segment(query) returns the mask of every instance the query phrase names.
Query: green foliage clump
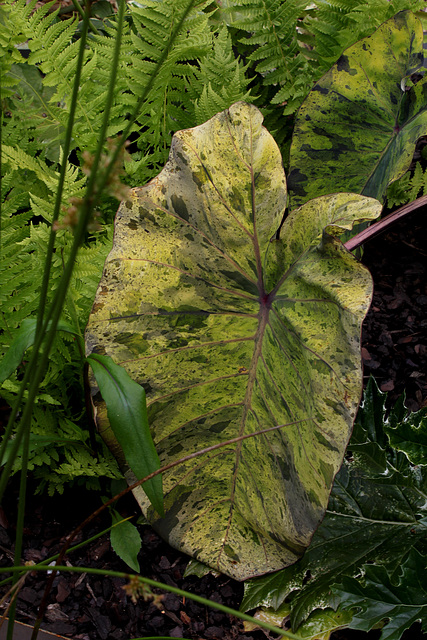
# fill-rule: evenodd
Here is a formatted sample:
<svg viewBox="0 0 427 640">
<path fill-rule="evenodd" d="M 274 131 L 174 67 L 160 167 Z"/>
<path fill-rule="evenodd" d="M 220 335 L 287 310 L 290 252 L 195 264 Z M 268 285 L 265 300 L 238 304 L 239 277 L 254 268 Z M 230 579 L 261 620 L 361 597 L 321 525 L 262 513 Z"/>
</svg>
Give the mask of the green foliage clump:
<svg viewBox="0 0 427 640">
<path fill-rule="evenodd" d="M 58 20 L 58 11 L 50 12 L 50 3 L 35 10 L 35 2 L 19 1 L 1 6 L 1 67 L 3 92 L 2 149 L 0 288 L 0 360 L 6 353 L 23 319 L 36 317 L 60 167 L 65 160 L 62 155 L 78 52 L 78 18 Z M 172 135 L 176 130 L 193 126 L 240 99 L 251 100 L 243 62 L 234 55 L 231 38 L 225 26 L 211 19 L 212 9 L 208 1 L 197 5 L 190 13 L 156 78 L 148 100 L 139 106 L 140 95 L 162 53 L 177 11 L 187 4 L 183 1 L 167 0 L 129 6 L 123 31 L 117 79 L 107 134 L 111 139 L 119 136 L 134 109 L 140 106 L 132 132 L 132 147 L 122 168 L 126 180 L 135 184 L 150 180 L 166 162 Z M 30 466 L 41 482 L 40 489 L 59 490 L 73 478 L 85 479 L 91 486 L 98 475 L 116 477 L 117 465 L 105 448 L 98 460 L 91 455 L 88 440 L 88 419 L 82 407 L 83 390 L 82 357 L 78 341 L 58 333 L 40 391 L 32 425 L 33 436 L 47 438 L 42 451 L 41 446 L 30 446 Z M 84 168 L 97 149 L 118 22 L 111 15 L 98 33 L 90 38 L 85 54 L 73 130 L 72 151 L 66 171 L 62 213 L 59 221 L 47 300 L 52 300 L 71 249 L 73 236 L 66 224 L 74 203 L 82 197 L 87 180 Z M 62 318 L 73 325 L 77 334 L 83 333 L 112 238 L 111 225 L 117 202 L 106 194 L 101 200 L 97 231 L 88 233 L 86 245 L 79 251 Z M 3 383 L 0 394 L 12 405 L 25 367 L 24 361 L 18 371 Z M 62 445 L 54 444 L 59 435 L 65 439 Z M 22 57 L 19 47 L 29 53 L 27 58 Z M 19 469 L 19 457 L 14 468 Z"/>
<path fill-rule="evenodd" d="M 387 202 L 387 206 L 390 208 L 404 205 L 426 194 L 427 192 L 427 170 L 422 168 L 421 162 L 417 162 L 413 171 L 408 171 L 398 180 L 392 183 L 389 187 L 386 194 Z"/>
<path fill-rule="evenodd" d="M 359 0 L 311 3 L 306 0 L 231 0 L 218 7 L 207 0 L 193 6 L 174 42 L 144 104 L 138 102 L 171 32 L 173 17 L 187 5 L 183 0 L 148 1 L 128 5 L 107 136 L 119 137 L 134 108 L 139 109 L 131 133 L 131 146 L 122 166 L 126 183 L 141 184 L 152 178 L 166 162 L 173 132 L 197 125 L 238 100 L 257 102 L 267 116 L 266 124 L 273 130 L 286 156 L 285 140 L 290 123 L 283 115 L 291 116 L 309 91 L 313 83 L 350 43 L 374 30 L 377 25 L 396 11 L 422 3 L 380 0 L 368 4 Z M 36 315 L 55 196 L 70 105 L 79 39 L 79 17 L 61 20 L 49 3 L 35 9 L 36 3 L 20 0 L 3 4 L 0 10 L 1 33 L 0 37 L 2 92 L 2 231 L 0 261 L 0 359 L 5 354 L 23 320 Z M 80 464 L 87 442 L 87 419 L 80 406 L 83 394 L 82 357 L 76 341 L 59 333 L 38 397 L 38 414 L 34 416 L 34 435 L 53 438 L 74 424 L 81 446 L 71 455 L 67 444 L 58 458 L 52 443 L 41 457 L 39 448 L 32 448 L 30 461 L 42 479 L 45 468 L 51 487 L 60 487 L 72 477 L 91 477 L 98 462 Z M 91 34 L 85 53 L 73 131 L 72 154 L 67 168 L 63 202 L 65 219 L 73 201 L 82 196 L 86 183 L 83 155 L 88 159 L 96 152 L 118 24 L 110 14 L 96 35 Z M 83 334 L 105 258 L 112 244 L 111 224 L 116 204 L 107 194 L 102 200 L 98 232 L 88 234 L 86 245 L 79 253 L 62 317 Z M 47 301 L 52 299 L 71 248 L 72 235 L 67 228 L 58 228 Z M 25 367 L 24 361 L 17 373 L 2 384 L 1 394 L 12 405 Z M 421 181 L 418 168 L 408 185 L 411 197 Z M 109 476 L 117 473 L 110 458 Z"/>
<path fill-rule="evenodd" d="M 145 101 L 144 91 L 165 51 L 177 15 L 188 6 L 184 0 L 147 0 L 128 4 L 107 133 L 112 141 L 104 151 L 109 156 L 129 120 L 133 121 L 128 152 L 116 170 L 115 185 L 121 173 L 128 184 L 144 183 L 154 177 L 166 162 L 173 132 L 200 124 L 238 100 L 255 102 L 262 110 L 286 160 L 292 118 L 314 84 L 347 48 L 400 10 L 423 8 L 422 0 L 320 0 L 314 4 L 305 0 L 223 0 L 222 4 L 204 0 L 194 4 L 164 60 Z M 75 205 L 84 195 L 89 167 L 99 143 L 118 26 L 117 18 L 108 11 L 103 20 L 92 20 L 92 33 L 85 50 L 70 152 L 65 159 L 63 150 L 75 77 L 81 25 L 78 17 L 61 21 L 51 2 L 36 9 L 36 0 L 7 0 L 0 7 L 1 142 L 0 361 L 8 351 L 24 319 L 36 318 L 61 166 L 67 162 L 62 213 L 56 227 L 56 243 L 46 301 L 52 302 L 72 248 Z M 400 620 L 393 637 L 397 639 L 413 619 L 425 618 L 426 583 L 419 581 L 419 592 L 413 598 L 414 570 L 425 558 L 426 496 L 425 437 L 420 448 L 418 433 L 426 418 L 418 415 L 412 422 L 392 414 L 384 432 L 383 406 L 377 412 L 381 425 L 369 416 L 369 395 L 358 420 L 346 461 L 337 476 L 325 519 L 301 562 L 248 587 L 245 604 L 285 604 L 295 627 L 327 605 L 349 608 L 347 619 L 340 608 L 335 615 L 353 628 L 368 629 L 382 619 L 385 587 L 397 596 L 389 616 Z M 112 245 L 112 222 L 116 205 L 113 196 L 122 197 L 119 187 L 115 193 L 102 194 L 96 220 L 77 259 L 61 318 L 73 327 L 76 337 L 58 333 L 38 392 L 32 416 L 28 468 L 39 482 L 39 491 L 62 492 L 65 484 L 79 482 L 90 488 L 100 488 L 99 477 L 121 478 L 116 462 L 101 441 L 91 433 L 84 402 L 82 337 L 106 257 Z M 412 174 L 406 174 L 388 190 L 388 204 L 402 204 L 425 192 L 426 176 L 418 164 Z M 31 353 L 30 349 L 15 372 L 0 385 L 1 396 L 13 406 Z M 22 446 L 14 463 L 14 471 L 25 465 Z M 362 609 L 366 616 L 353 615 L 354 606 Z M 13 436 L 6 448 L 6 459 L 14 443 Z M 369 602 L 359 595 L 369 589 Z"/>
</svg>

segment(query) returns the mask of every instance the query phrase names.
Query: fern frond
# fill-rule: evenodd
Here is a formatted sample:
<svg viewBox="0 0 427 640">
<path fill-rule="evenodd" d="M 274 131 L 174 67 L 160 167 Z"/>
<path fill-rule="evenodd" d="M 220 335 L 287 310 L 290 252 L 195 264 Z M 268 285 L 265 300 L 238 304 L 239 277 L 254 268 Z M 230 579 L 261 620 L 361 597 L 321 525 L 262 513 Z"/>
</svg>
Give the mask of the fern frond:
<svg viewBox="0 0 427 640">
<path fill-rule="evenodd" d="M 207 15 L 203 10 L 209 6 L 210 2 L 203 2 L 193 9 L 187 17 L 177 38 L 171 47 L 168 57 L 159 72 L 149 97 L 138 116 L 138 123 L 143 132 L 138 143 L 141 149 L 156 148 L 154 164 L 162 164 L 166 161 L 172 133 L 188 124 L 187 109 L 193 109 L 186 89 L 193 75 L 188 63 L 203 58 L 212 47 L 211 32 Z M 142 7 L 133 7 L 132 14 L 134 29 L 131 36 L 134 51 L 132 63 L 128 70 L 129 109 L 136 105 L 141 94 L 155 68 L 165 44 L 169 39 L 177 16 L 181 14 L 186 5 L 185 0 L 165 0 L 158 2 L 147 0 Z"/>
<path fill-rule="evenodd" d="M 9 165 L 13 170 L 18 169 L 22 171 L 30 171 L 34 172 L 38 179 L 46 185 L 47 189 L 53 193 L 55 191 L 58 181 L 58 177 L 56 173 L 48 168 L 45 163 L 19 149 L 3 144 L 1 149 L 2 159 L 2 163 Z"/>
<path fill-rule="evenodd" d="M 14 19 L 14 11 L 12 5 L 3 3 L 0 7 L 0 83 L 3 99 L 13 94 L 12 87 L 16 85 L 16 81 L 9 73 L 14 63 L 21 62 L 21 56 L 18 47 L 22 42 L 23 39 L 19 31 L 16 27 L 16 23 Z M 34 0 L 26 8 L 28 13 L 28 7 L 33 7 L 35 3 Z"/>
<path fill-rule="evenodd" d="M 312 70 L 303 54 L 303 46 L 298 37 L 298 29 L 302 24 L 311 3 L 305 0 L 236 0 L 232 2 L 234 19 L 231 26 L 247 33 L 246 38 L 239 37 L 239 42 L 247 51 L 247 59 L 264 86 L 272 86 L 273 92 L 271 97 L 277 102 L 282 102 L 282 98 L 275 99 L 276 94 L 286 86 L 290 96 L 297 80 L 304 79 L 305 87 L 304 94 L 308 93 L 311 83 Z"/>
<path fill-rule="evenodd" d="M 394 182 L 388 187 L 386 195 L 387 199 L 387 205 L 389 208 L 397 206 L 401 206 L 427 194 L 427 168 L 423 170 L 420 162 L 417 162 L 413 171 L 413 172 L 408 171 L 398 180 Z"/>
<path fill-rule="evenodd" d="M 51 221 L 54 204 L 54 194 L 58 185 L 59 173 L 54 170 L 38 158 L 33 157 L 19 149 L 6 145 L 2 145 L 2 162 L 15 171 L 22 172 L 33 172 L 37 178 L 48 190 L 44 198 L 36 193 L 31 194 L 31 202 L 34 215 L 43 217 L 47 221 Z M 86 177 L 80 177 L 78 169 L 67 163 L 64 187 L 64 204 L 69 198 L 81 196 L 86 182 Z M 31 193 L 31 188 L 28 188 L 28 193 Z M 49 191 L 51 196 L 46 196 Z"/>
<path fill-rule="evenodd" d="M 194 76 L 189 76 L 188 92 L 195 108 L 188 111 L 189 121 L 188 127 L 203 123 L 217 113 L 227 108 L 232 104 L 240 100 L 249 101 L 254 97 L 248 87 L 250 81 L 245 74 L 247 67 L 234 54 L 231 38 L 226 28 L 222 26 L 217 33 L 212 34 L 212 40 L 211 49 L 208 54 L 201 58 L 198 67 L 194 65 L 189 66 Z"/>
</svg>

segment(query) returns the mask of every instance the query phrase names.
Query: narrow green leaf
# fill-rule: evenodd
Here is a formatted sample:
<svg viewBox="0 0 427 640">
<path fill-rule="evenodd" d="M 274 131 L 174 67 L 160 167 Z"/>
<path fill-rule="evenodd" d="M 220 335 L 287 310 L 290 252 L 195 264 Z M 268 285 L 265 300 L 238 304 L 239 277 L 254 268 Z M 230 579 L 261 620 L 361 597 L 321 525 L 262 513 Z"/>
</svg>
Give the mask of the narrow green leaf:
<svg viewBox="0 0 427 640">
<path fill-rule="evenodd" d="M 193 459 L 164 473 L 166 517 L 158 518 L 141 492 L 134 491 L 148 520 L 170 543 L 211 567 L 241 580 L 291 564 L 304 552 L 324 514 L 334 476 L 341 465 L 362 390 L 359 328 L 371 300 L 372 286 L 370 274 L 343 246 L 337 236 L 356 222 L 376 218 L 382 206 L 375 200 L 352 194 L 336 194 L 311 201 L 286 219 L 279 240 L 274 239 L 286 205 L 286 183 L 279 149 L 262 124 L 262 114 L 253 106 L 238 102 L 203 125 L 175 134 L 168 164 L 146 187 L 134 189 L 117 214 L 114 247 L 108 257 L 86 333 L 87 352 L 107 353 L 124 366 L 131 377 L 146 389 L 149 421 L 163 465 L 209 446 L 271 428 L 271 432 L 235 443 Z M 108 439 L 108 419 L 94 387 L 98 429 Z"/>
<path fill-rule="evenodd" d="M 338 61 L 313 88 L 298 112 L 290 153 L 290 173 L 288 183 L 292 196 L 292 208 L 314 197 L 337 191 L 350 191 L 382 199 L 388 185 L 399 177 L 409 168 L 417 139 L 427 133 L 427 77 L 414 86 L 408 77 L 423 66 L 423 31 L 420 21 L 409 11 L 404 11 L 382 24 L 371 37 L 365 38 L 347 49 Z"/>
<path fill-rule="evenodd" d="M 123 520 L 119 513 L 115 510 L 111 510 L 113 526 L 110 533 L 110 539 L 112 547 L 116 554 L 134 571 L 140 574 L 140 567 L 137 557 L 142 545 L 141 538 L 137 528 L 128 520 Z"/>
<path fill-rule="evenodd" d="M 367 632 L 381 621 L 387 621 L 381 632 L 380 640 L 400 640 L 403 632 L 416 622 L 422 622 L 423 629 L 427 629 L 427 558 L 412 548 L 400 570 L 399 582 L 393 582 L 384 567 L 372 565 L 365 565 L 363 582 L 350 578 L 344 578 L 341 585 L 333 589 L 341 599 L 342 607 L 353 609 L 353 617 L 349 627 Z"/>
<path fill-rule="evenodd" d="M 125 456 L 127 462 L 135 476 L 140 479 L 160 468 L 160 463 L 149 429 L 146 409 L 145 392 L 141 386 L 132 380 L 123 368 L 115 363 L 110 357 L 93 353 L 86 359 L 92 368 L 101 396 L 105 400 L 109 422 Z M 144 483 L 143 488 L 152 505 L 159 514 L 163 514 L 163 496 L 161 475 L 159 475 Z"/>
<path fill-rule="evenodd" d="M 16 333 L 15 337 L 8 350 L 0 363 L 0 384 L 4 382 L 16 369 L 22 361 L 25 351 L 34 344 L 37 320 L 33 318 L 28 318 L 23 321 L 19 329 Z M 72 326 L 64 322 L 59 322 L 57 328 L 62 331 L 70 333 L 74 335 L 78 335 Z"/>
</svg>

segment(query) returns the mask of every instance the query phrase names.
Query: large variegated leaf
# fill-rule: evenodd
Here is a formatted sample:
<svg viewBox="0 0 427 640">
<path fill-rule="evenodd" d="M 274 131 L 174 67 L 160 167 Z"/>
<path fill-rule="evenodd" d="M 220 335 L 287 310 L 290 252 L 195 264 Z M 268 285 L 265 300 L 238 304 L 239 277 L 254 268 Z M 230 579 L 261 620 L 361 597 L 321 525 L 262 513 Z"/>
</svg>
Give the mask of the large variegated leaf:
<svg viewBox="0 0 427 640">
<path fill-rule="evenodd" d="M 380 26 L 373 35 L 348 48 L 337 62 L 313 88 L 298 112 L 291 147 L 289 185 L 293 207 L 299 205 L 311 198 L 334 191 L 351 191 L 382 199 L 389 183 L 397 179 L 409 168 L 417 139 L 427 133 L 427 77 L 413 86 L 408 77 L 423 65 L 423 33 L 420 21 L 409 10 L 398 14 Z"/>
<path fill-rule="evenodd" d="M 361 586 L 364 581 L 366 566 L 383 567 L 391 582 L 397 585 L 400 581 L 401 569 L 409 553 L 426 555 L 427 534 L 427 466 L 414 467 L 405 455 L 388 446 L 385 402 L 386 394 L 381 394 L 372 378 L 368 383 L 347 451 L 353 454 L 345 461 L 336 477 L 325 517 L 315 534 L 309 549 L 299 562 L 278 572 L 246 582 L 241 610 L 246 611 L 262 606 L 277 609 L 288 602 L 293 632 L 311 616 L 313 611 L 330 607 L 336 608 L 339 602 L 331 587 L 342 582 L 345 577 L 355 578 Z M 424 571 L 421 563 L 418 571 Z M 384 587 L 383 595 L 388 592 Z"/>
<path fill-rule="evenodd" d="M 165 517 L 161 519 L 152 509 L 142 491 L 135 493 L 149 521 L 170 543 L 216 569 L 240 580 L 291 564 L 304 552 L 325 511 L 334 477 L 340 467 L 361 393 L 360 326 L 371 299 L 371 276 L 335 237 L 357 221 L 375 218 L 381 208 L 377 201 L 354 194 L 336 194 L 313 200 L 287 218 L 281 230 L 281 241 L 274 238 L 286 204 L 285 178 L 278 147 L 262 125 L 262 116 L 255 107 L 239 102 L 201 126 L 175 134 L 168 164 L 146 187 L 134 189 L 128 202 L 122 204 L 117 217 L 114 246 L 107 260 L 87 331 L 87 350 L 109 355 L 146 389 L 149 423 L 163 465 L 208 446 L 268 428 L 281 428 L 206 453 L 164 473 Z M 94 387 L 93 391 L 99 429 L 109 438 L 105 408 Z"/>
</svg>

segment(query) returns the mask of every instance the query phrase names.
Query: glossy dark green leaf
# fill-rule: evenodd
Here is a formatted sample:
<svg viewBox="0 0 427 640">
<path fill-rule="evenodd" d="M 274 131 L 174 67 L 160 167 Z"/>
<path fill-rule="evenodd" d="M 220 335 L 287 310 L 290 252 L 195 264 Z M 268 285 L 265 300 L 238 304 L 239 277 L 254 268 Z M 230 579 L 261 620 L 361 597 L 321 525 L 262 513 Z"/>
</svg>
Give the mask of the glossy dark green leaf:
<svg viewBox="0 0 427 640">
<path fill-rule="evenodd" d="M 311 545 L 302 559 L 294 565 L 276 573 L 246 583 L 242 610 L 249 610 L 261 606 L 271 606 L 277 608 L 291 593 L 291 617 L 294 630 L 315 608 L 334 607 L 340 602 L 338 596 L 331 593 L 331 585 L 341 582 L 343 576 L 357 577 L 367 561 L 383 566 L 394 580 L 411 547 L 424 552 L 427 533 L 427 467 L 414 468 L 405 456 L 392 450 L 388 451 L 384 466 L 384 449 L 371 438 L 384 442 L 380 427 L 379 415 L 384 404 L 383 394 L 378 395 L 376 388 L 372 383 L 362 408 L 362 414 L 367 411 L 369 415 L 359 415 L 348 450 L 357 449 L 357 454 L 345 461 L 335 481 L 325 518 L 315 535 Z M 373 396 L 377 396 L 378 408 L 374 422 L 371 403 Z"/>
<path fill-rule="evenodd" d="M 420 21 L 409 10 L 398 14 L 380 26 L 373 35 L 348 48 L 337 62 L 314 87 L 302 105 L 297 115 L 290 154 L 290 173 L 288 183 L 293 207 L 322 194 L 341 191 L 350 191 L 382 199 L 389 183 L 397 179 L 409 168 L 417 139 L 427 133 L 427 78 L 412 86 L 409 76 L 423 66 L 423 33 Z"/>
<path fill-rule="evenodd" d="M 391 445 L 396 449 L 405 453 L 413 464 L 417 464 L 427 465 L 427 411 L 425 408 L 413 413 L 409 413 L 403 405 L 395 408 L 391 411 L 386 423 L 385 428 L 387 434 Z"/>
<path fill-rule="evenodd" d="M 147 417 L 145 393 L 144 389 L 130 378 L 124 368 L 118 365 L 109 357 L 93 353 L 87 359 L 93 371 L 101 395 L 105 402 L 109 423 L 131 469 L 137 478 L 140 479 L 160 468 L 160 462 L 149 429 Z M 158 513 L 163 514 L 163 495 L 161 474 L 144 483 L 143 489 L 151 503 Z"/>
<path fill-rule="evenodd" d="M 371 278 L 366 269 L 347 252 L 337 237 L 359 220 L 376 218 L 381 208 L 377 201 L 352 194 L 336 194 L 313 200 L 287 218 L 281 230 L 281 240 L 274 239 L 286 204 L 286 186 L 279 148 L 262 124 L 262 115 L 254 106 L 238 103 L 199 127 L 177 133 L 173 141 L 169 162 L 161 173 L 144 188 L 134 189 L 117 214 L 114 247 L 107 260 L 86 335 L 88 350 L 112 355 L 146 391 L 150 426 L 162 464 L 176 462 L 185 455 L 269 428 L 273 431 L 204 454 L 164 473 L 165 518 L 153 514 L 145 497 L 135 492 L 148 519 L 169 542 L 212 567 L 240 580 L 291 564 L 303 553 L 323 516 L 334 477 L 340 466 L 361 394 L 360 326 L 371 298 Z M 98 425 L 106 433 L 103 408 L 98 406 Z"/>
<path fill-rule="evenodd" d="M 385 472 L 387 467 L 387 452 L 388 440 L 384 429 L 386 411 L 385 404 L 386 394 L 381 392 L 378 387 L 375 380 L 371 376 L 364 393 L 363 400 L 359 409 L 349 448 L 347 452 L 348 456 L 352 455 L 354 462 L 372 475 L 381 474 Z"/>
<path fill-rule="evenodd" d="M 333 590 L 340 596 L 342 607 L 353 609 L 353 617 L 349 627 L 367 632 L 382 621 L 387 621 L 381 632 L 380 640 L 400 640 L 403 632 L 416 622 L 422 622 L 423 628 L 427 630 L 427 558 L 412 548 L 404 563 L 399 568 L 399 577 L 397 581 L 392 580 L 384 567 L 372 565 L 365 565 L 363 581 L 359 581 L 352 578 L 344 578 L 341 584 Z"/>
</svg>

